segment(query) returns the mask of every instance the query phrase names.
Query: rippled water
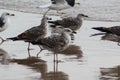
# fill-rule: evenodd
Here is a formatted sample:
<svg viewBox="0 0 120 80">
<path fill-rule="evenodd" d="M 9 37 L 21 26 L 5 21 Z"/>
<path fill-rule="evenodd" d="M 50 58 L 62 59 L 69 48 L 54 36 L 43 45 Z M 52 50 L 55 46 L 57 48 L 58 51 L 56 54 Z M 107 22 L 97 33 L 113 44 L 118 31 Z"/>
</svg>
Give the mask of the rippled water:
<svg viewBox="0 0 120 80">
<path fill-rule="evenodd" d="M 35 69 L 31 66 L 14 63 L 4 64 L 1 63 L 0 66 L 0 79 L 3 80 L 49 80 L 55 78 L 55 80 L 65 80 L 99 80 L 101 74 L 100 73 L 100 68 L 105 67 L 107 68 L 110 67 L 116 66 L 120 64 L 120 53 L 119 55 L 120 50 L 119 49 L 120 47 L 116 45 L 118 44 L 114 42 L 100 40 L 100 37 L 102 36 L 90 37 L 90 35 L 99 32 L 91 29 L 93 27 L 102 26 L 106 26 L 108 27 L 116 25 L 120 25 L 120 23 L 118 22 L 110 22 L 94 21 L 90 21 L 84 20 L 83 26 L 81 28 L 76 36 L 75 43 L 71 44 L 74 45 L 79 46 L 83 56 L 78 58 L 78 55 L 69 55 L 59 54 L 59 60 L 60 60 L 59 64 L 55 65 L 57 64 L 53 63 L 53 54 L 50 53 L 52 52 L 44 51 L 38 56 L 44 61 L 47 61 L 37 66 L 40 68 Z M 18 34 L 38 24 L 39 26 L 42 15 L 37 14 L 25 13 L 1 9 L 0 11 L 0 15 L 3 12 L 7 11 L 8 12 L 15 13 L 15 17 L 11 17 L 11 23 L 7 30 L 3 32 L 1 32 L 1 36 L 5 38 L 16 36 Z M 6 52 L 11 59 L 15 58 L 16 59 L 23 59 L 28 57 L 27 47 L 27 43 L 25 43 L 21 41 L 15 42 L 9 41 L 4 43 L 0 46 L 1 50 L 2 49 Z M 40 49 L 36 46 L 30 46 L 35 50 L 31 50 L 31 55 L 34 57 L 39 50 Z M 49 16 L 52 17 L 54 19 L 59 18 L 56 16 Z M 0 57 L 0 61 L 2 61 L 2 57 Z"/>
</svg>

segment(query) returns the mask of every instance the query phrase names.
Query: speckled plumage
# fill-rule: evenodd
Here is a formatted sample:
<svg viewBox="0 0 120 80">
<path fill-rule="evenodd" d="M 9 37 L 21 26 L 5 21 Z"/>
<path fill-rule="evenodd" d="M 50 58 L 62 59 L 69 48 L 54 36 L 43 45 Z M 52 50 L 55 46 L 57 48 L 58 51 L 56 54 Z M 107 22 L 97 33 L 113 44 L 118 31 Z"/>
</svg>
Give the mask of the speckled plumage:
<svg viewBox="0 0 120 80">
<path fill-rule="evenodd" d="M 55 34 L 45 38 L 39 39 L 35 41 L 30 41 L 32 44 L 35 44 L 35 45 L 42 45 L 43 48 L 53 52 L 52 51 L 56 53 L 59 52 L 67 48 L 70 42 L 71 39 L 70 39 L 70 35 L 72 33 L 72 30 L 69 29 L 67 28 L 67 29 L 66 28 L 63 30 L 63 32 L 61 32 L 61 34 Z M 69 30 L 67 31 L 67 30 Z M 68 32 L 68 33 L 67 33 Z"/>
<path fill-rule="evenodd" d="M 54 25 L 59 25 L 64 27 L 65 28 L 69 28 L 74 31 L 78 30 L 79 28 L 80 30 L 80 26 L 81 27 L 83 22 L 82 18 L 85 17 L 89 17 L 83 14 L 78 14 L 77 17 L 73 17 L 63 18 L 62 20 L 48 21 L 48 23 L 52 23 Z M 51 24 L 51 26 L 52 26 L 52 25 Z"/>
<path fill-rule="evenodd" d="M 16 37 L 8 38 L 9 39 L 14 40 L 12 41 L 22 40 L 26 42 L 29 40 L 36 40 L 39 36 L 39 38 L 43 38 L 46 34 L 47 30 L 46 25 L 47 27 L 47 19 L 49 18 L 43 17 L 41 21 L 41 24 L 38 26 L 33 27 L 27 30 L 20 34 Z"/>
</svg>

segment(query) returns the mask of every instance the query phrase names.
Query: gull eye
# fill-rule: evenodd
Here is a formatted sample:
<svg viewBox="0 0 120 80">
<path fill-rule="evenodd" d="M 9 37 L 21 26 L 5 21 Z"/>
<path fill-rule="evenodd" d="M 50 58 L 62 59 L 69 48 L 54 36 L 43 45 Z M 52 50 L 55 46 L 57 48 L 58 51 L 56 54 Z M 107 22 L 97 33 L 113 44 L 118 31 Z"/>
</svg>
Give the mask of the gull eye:
<svg viewBox="0 0 120 80">
<path fill-rule="evenodd" d="M 6 13 L 6 15 L 11 15 L 8 13 Z"/>
<path fill-rule="evenodd" d="M 70 32 L 72 31 L 68 29 L 65 31 Z"/>
</svg>

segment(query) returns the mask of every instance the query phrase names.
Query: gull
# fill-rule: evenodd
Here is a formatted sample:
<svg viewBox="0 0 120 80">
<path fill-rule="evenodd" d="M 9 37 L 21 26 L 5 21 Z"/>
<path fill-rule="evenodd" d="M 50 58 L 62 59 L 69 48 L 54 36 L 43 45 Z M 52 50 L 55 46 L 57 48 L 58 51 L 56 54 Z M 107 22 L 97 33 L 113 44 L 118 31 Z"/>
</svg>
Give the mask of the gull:
<svg viewBox="0 0 120 80">
<path fill-rule="evenodd" d="M 2 31 L 6 30 L 9 25 L 9 18 L 10 16 L 14 16 L 14 14 L 11 14 L 7 12 L 6 12 L 2 13 L 2 14 L 0 18 L 0 32 L 4 32 Z M 1 37 L 0 37 L 2 41 L 0 44 L 2 44 L 4 41 L 5 40 Z"/>
<path fill-rule="evenodd" d="M 39 6 L 38 8 L 50 8 L 45 12 L 45 16 L 49 10 L 56 10 L 58 12 L 60 10 L 66 9 L 72 7 L 74 7 L 75 3 L 75 0 L 51 0 L 51 2 L 43 6 Z"/>
<path fill-rule="evenodd" d="M 43 16 L 42 21 L 41 19 L 41 24 L 37 26 L 31 28 L 18 35 L 15 37 L 7 38 L 8 40 L 19 41 L 21 40 L 22 41 L 28 42 L 30 40 L 35 41 L 38 37 L 41 38 L 45 37 L 47 33 L 47 27 L 46 29 L 48 19 L 50 18 Z M 29 42 L 28 46 L 28 50 L 29 50 L 30 44 Z M 30 58 L 30 53 L 29 56 Z"/>
<path fill-rule="evenodd" d="M 74 31 L 76 31 L 80 29 L 83 23 L 83 19 L 84 17 L 88 17 L 88 16 L 83 14 L 79 14 L 75 17 L 71 17 L 63 18 L 62 20 L 48 21 L 49 24 L 50 22 L 50 26 L 59 25 L 65 28 L 69 28 Z M 73 41 L 74 39 L 74 35 L 71 35 L 72 39 Z"/>
<path fill-rule="evenodd" d="M 70 29 L 68 28 L 64 28 L 62 32 L 60 33 L 62 34 L 56 34 L 43 38 L 39 38 L 35 41 L 28 41 L 34 45 L 40 45 L 45 49 L 49 51 L 55 52 L 54 53 L 58 59 L 57 54 L 57 53 L 62 51 L 66 49 L 69 45 L 71 40 L 70 34 L 71 34 L 75 33 Z M 37 57 L 39 54 L 38 52 Z"/>
<path fill-rule="evenodd" d="M 91 36 L 104 35 L 104 34 L 109 35 L 114 35 L 115 37 L 115 35 L 119 37 L 120 37 L 120 26 L 114 26 L 110 27 L 95 27 L 91 28 L 94 29 L 102 32 L 103 33 L 99 33 L 91 35 Z M 118 42 L 118 45 L 120 45 L 119 42 L 120 44 L 120 39 Z"/>
<path fill-rule="evenodd" d="M 62 20 L 48 21 L 48 23 L 52 23 L 54 25 L 59 25 L 66 28 L 70 28 L 71 30 L 75 31 L 79 30 L 82 25 L 83 21 L 84 16 L 85 17 L 89 17 L 88 16 L 83 14 L 79 14 L 75 17 L 71 17 L 63 18 Z M 51 26 L 52 26 L 52 25 L 51 24 Z"/>
</svg>

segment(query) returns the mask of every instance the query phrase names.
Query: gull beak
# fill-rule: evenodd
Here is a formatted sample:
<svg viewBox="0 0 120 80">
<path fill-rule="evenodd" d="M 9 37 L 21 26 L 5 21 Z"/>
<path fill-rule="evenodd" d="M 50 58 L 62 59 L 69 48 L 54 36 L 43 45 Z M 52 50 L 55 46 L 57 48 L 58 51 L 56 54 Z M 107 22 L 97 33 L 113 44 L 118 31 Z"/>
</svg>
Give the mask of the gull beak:
<svg viewBox="0 0 120 80">
<path fill-rule="evenodd" d="M 10 14 L 10 16 L 15 16 L 15 14 Z"/>
<path fill-rule="evenodd" d="M 76 34 L 78 33 L 74 31 L 71 33 Z"/>
<path fill-rule="evenodd" d="M 56 25 L 49 25 L 51 26 L 49 27 L 56 28 Z"/>
<path fill-rule="evenodd" d="M 83 16 L 88 18 L 90 16 L 87 15 L 85 15 Z"/>
<path fill-rule="evenodd" d="M 74 4 L 80 5 L 80 3 L 78 2 Z"/>
</svg>

